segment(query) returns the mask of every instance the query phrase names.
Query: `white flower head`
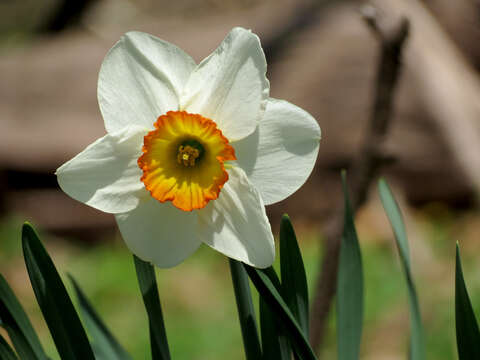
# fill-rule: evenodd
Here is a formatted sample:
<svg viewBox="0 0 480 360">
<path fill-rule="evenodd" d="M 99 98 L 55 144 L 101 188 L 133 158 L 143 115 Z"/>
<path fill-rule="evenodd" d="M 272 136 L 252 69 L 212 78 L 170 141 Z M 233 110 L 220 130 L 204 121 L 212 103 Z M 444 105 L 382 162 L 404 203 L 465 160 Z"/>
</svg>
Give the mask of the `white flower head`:
<svg viewBox="0 0 480 360">
<path fill-rule="evenodd" d="M 305 111 L 285 101 L 270 98 L 265 56 L 256 35 L 242 28 L 234 28 L 213 53 L 197 65 L 191 57 L 175 46 L 146 33 L 130 32 L 124 35 L 107 54 L 100 71 L 98 85 L 98 98 L 107 133 L 57 170 L 59 186 L 73 198 L 102 211 L 114 214 L 123 238 L 132 252 L 142 259 L 161 267 L 170 267 L 179 263 L 195 251 L 202 242 L 230 257 L 260 268 L 271 266 L 275 256 L 274 240 L 264 206 L 283 200 L 299 188 L 311 173 L 319 149 L 320 129 L 316 121 Z"/>
</svg>

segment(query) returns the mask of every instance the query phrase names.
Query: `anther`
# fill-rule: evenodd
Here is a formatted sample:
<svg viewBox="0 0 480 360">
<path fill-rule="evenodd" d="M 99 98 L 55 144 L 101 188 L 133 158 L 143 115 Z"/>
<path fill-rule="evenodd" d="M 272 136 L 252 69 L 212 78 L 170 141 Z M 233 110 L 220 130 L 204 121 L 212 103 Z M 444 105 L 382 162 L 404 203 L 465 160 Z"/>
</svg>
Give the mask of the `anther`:
<svg viewBox="0 0 480 360">
<path fill-rule="evenodd" d="M 195 166 L 196 159 L 198 158 L 200 154 L 199 150 L 189 145 L 184 146 L 180 145 L 178 150 L 177 157 L 177 163 L 182 164 L 187 167 L 191 167 Z"/>
</svg>

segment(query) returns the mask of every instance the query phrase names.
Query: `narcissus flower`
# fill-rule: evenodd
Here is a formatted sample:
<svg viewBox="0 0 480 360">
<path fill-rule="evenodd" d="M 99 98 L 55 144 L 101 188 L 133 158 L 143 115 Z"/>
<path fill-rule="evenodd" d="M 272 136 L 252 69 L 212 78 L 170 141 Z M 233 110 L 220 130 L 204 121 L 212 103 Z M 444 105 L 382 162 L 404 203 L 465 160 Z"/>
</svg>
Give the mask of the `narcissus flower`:
<svg viewBox="0 0 480 360">
<path fill-rule="evenodd" d="M 265 58 L 258 36 L 244 29 L 235 27 L 213 53 L 197 65 L 191 57 L 175 46 L 151 35 L 139 32 L 130 32 L 123 36 L 108 53 L 101 67 L 98 84 L 98 99 L 107 133 L 57 170 L 58 181 L 62 189 L 73 198 L 102 211 L 114 214 L 123 238 L 132 252 L 142 259 L 163 267 L 173 267 L 194 252 L 202 242 L 230 257 L 260 268 L 271 266 L 275 255 L 274 241 L 264 206 L 284 199 L 298 189 L 311 173 L 319 147 L 320 129 L 316 121 L 305 111 L 285 101 L 270 98 Z"/>
</svg>

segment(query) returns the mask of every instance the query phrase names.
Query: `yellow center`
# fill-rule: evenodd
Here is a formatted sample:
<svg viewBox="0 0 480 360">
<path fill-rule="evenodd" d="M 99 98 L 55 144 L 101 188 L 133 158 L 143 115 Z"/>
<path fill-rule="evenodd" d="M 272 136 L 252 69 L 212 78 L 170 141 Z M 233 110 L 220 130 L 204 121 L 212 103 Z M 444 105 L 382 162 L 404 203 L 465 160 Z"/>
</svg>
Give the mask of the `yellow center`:
<svg viewBox="0 0 480 360">
<path fill-rule="evenodd" d="M 234 149 L 223 135 L 214 122 L 197 114 L 191 114 L 184 111 L 171 111 L 159 117 L 154 124 L 155 128 L 144 137 L 143 153 L 138 160 L 138 164 L 143 172 L 141 180 L 153 197 L 161 202 L 171 201 L 173 205 L 182 210 L 189 211 L 205 207 L 209 201 L 217 198 L 223 185 L 229 179 L 224 167 L 224 161 L 236 160 Z"/>
</svg>

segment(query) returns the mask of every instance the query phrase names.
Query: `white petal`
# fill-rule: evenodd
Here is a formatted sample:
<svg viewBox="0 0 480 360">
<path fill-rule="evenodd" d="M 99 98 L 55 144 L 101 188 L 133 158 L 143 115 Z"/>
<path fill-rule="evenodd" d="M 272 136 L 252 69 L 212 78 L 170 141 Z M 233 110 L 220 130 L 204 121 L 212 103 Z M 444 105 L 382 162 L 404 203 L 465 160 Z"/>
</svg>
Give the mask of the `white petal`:
<svg viewBox="0 0 480 360">
<path fill-rule="evenodd" d="M 134 210 L 125 214 L 118 214 L 115 216 L 122 236 L 128 247 L 133 253 L 143 260 L 163 268 L 172 267 L 180 263 L 190 255 L 197 250 L 201 243 L 196 233 L 197 221 L 197 214 L 194 212 L 186 212 L 175 208 L 170 202 L 162 203 L 151 197 L 148 201 L 142 203 Z"/>
<path fill-rule="evenodd" d="M 59 168 L 56 173 L 58 182 L 63 191 L 73 198 L 95 208 L 108 213 L 119 213 L 129 211 L 137 207 L 140 199 L 148 195 L 141 180 L 142 172 L 137 164 L 137 160 L 140 155 L 144 136 L 148 130 L 138 127 L 128 127 L 121 131 L 104 136 L 88 146 L 85 150 Z"/>
<path fill-rule="evenodd" d="M 249 31 L 241 28 L 234 28 L 212 54 L 201 62 L 191 75 L 181 99 L 181 108 L 192 113 L 198 113 L 215 121 L 224 134 L 230 141 L 242 139 L 253 132 L 264 112 L 269 93 L 269 84 L 266 78 L 266 60 L 258 37 Z"/>
<path fill-rule="evenodd" d="M 298 107 L 286 101 L 271 98 L 268 102 L 267 109 L 257 130 L 247 138 L 233 144 L 238 161 L 238 165 L 243 168 L 249 179 L 259 191 L 266 206 L 282 200 L 289 196 L 304 184 L 313 169 L 318 152 L 321 133 L 317 122 L 310 114 Z"/>
<path fill-rule="evenodd" d="M 171 110 L 178 110 L 178 104 L 180 93 L 196 65 L 193 59 L 177 47 L 151 35 L 139 32 L 128 32 L 113 47 L 104 59 L 99 75 L 98 88 L 98 100 L 107 131 L 112 132 L 130 124 L 135 124 L 151 128 L 159 116 Z"/>
<path fill-rule="evenodd" d="M 259 268 L 269 267 L 273 263 L 275 256 L 275 246 L 271 229 L 262 200 L 258 192 L 251 184 L 241 168 L 231 168 L 229 172 L 229 179 L 221 191 L 218 199 L 212 201 L 203 209 L 199 211 L 199 233 L 201 240 L 214 249 L 230 257 Z"/>
</svg>

